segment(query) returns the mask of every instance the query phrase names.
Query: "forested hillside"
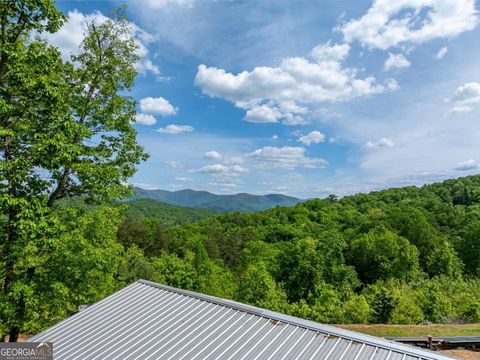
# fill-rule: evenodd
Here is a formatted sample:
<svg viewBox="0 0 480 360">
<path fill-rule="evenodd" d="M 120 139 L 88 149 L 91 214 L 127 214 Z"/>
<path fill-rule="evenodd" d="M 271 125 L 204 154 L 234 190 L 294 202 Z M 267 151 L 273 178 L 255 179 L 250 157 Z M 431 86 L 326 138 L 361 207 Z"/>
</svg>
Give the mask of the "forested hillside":
<svg viewBox="0 0 480 360">
<path fill-rule="evenodd" d="M 145 199 L 140 199 L 136 200 L 132 200 L 125 203 L 127 206 L 125 213 L 126 218 L 132 218 L 140 220 L 148 218 L 156 220 L 164 225 L 175 225 L 189 222 L 193 222 L 211 217 L 219 213 L 215 210 L 209 209 L 191 208 L 163 203 L 155 200 Z"/>
<path fill-rule="evenodd" d="M 291 206 L 303 201 L 297 198 L 280 194 L 254 195 L 253 194 L 241 193 L 230 195 L 223 195 L 215 194 L 205 191 L 198 191 L 187 189 L 177 191 L 155 190 L 147 190 L 139 188 L 135 188 L 136 193 L 133 198 L 136 199 L 151 199 L 170 204 L 194 208 L 204 208 L 211 209 L 222 212 L 235 211 L 259 211 L 264 210 L 278 206 Z"/>
<path fill-rule="evenodd" d="M 312 200 L 287 208 L 277 208 L 257 213 L 229 213 L 199 222 L 166 229 L 161 244 L 149 244 L 147 240 L 138 238 L 138 244 L 144 251 L 134 246 L 127 250 L 120 276 L 126 284 L 139 277 L 147 278 L 174 286 L 226 297 L 323 322 L 386 323 L 463 322 L 480 321 L 480 176 L 471 176 L 419 188 L 407 187 L 345 197 Z M 129 229 L 122 226 L 118 241 L 131 245 L 130 241 L 125 240 Z"/>
</svg>

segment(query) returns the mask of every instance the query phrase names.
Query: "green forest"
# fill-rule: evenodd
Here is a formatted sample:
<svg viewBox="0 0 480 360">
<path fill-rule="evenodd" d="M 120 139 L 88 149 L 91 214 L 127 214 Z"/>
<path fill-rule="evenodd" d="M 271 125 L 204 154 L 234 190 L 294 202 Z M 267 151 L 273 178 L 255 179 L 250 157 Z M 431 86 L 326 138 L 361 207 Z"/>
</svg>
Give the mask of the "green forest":
<svg viewBox="0 0 480 360">
<path fill-rule="evenodd" d="M 226 298 L 325 323 L 395 323 L 400 324 L 480 322 L 480 176 L 467 177 L 421 187 L 406 187 L 344 197 L 309 200 L 291 207 L 279 207 L 256 213 L 231 212 L 222 214 L 209 210 L 181 208 L 145 200 L 127 201 L 135 194 L 128 182 L 148 155 L 137 141 L 137 133 L 134 128 L 136 100 L 129 96 L 137 71 L 138 51 L 121 8 L 102 24 L 89 23 L 80 53 L 65 61 L 58 50 L 36 35 L 58 31 L 66 19 L 51 0 L 0 1 L 0 341 L 17 341 L 21 334 L 34 334 L 78 311 L 80 306 L 98 301 L 139 278 Z"/>
<path fill-rule="evenodd" d="M 158 282 L 172 286 L 235 300 L 324 323 L 380 323 L 399 324 L 466 323 L 480 321 L 480 175 L 418 187 L 396 188 L 337 199 L 334 195 L 324 199 L 310 200 L 292 207 L 280 207 L 257 213 L 234 212 L 217 215 L 205 210 L 174 207 L 173 215 L 182 221 L 172 223 L 172 206 L 149 200 L 93 205 L 80 198 L 60 201 L 55 209 L 63 219 L 74 218 L 62 231 L 61 241 L 50 255 L 46 271 L 54 282 L 49 283 L 43 298 L 30 306 L 36 317 L 27 322 L 25 332 L 36 332 L 77 311 L 78 306 L 99 300 L 114 291 L 140 278 Z"/>
<path fill-rule="evenodd" d="M 116 279 L 124 284 L 143 278 L 178 287 L 229 298 L 324 323 L 387 323 L 402 324 L 479 322 L 480 313 L 480 176 L 472 176 L 425 186 L 397 188 L 345 197 L 310 200 L 292 207 L 280 207 L 257 213 L 228 213 L 197 222 L 170 227 L 143 217 L 126 216 L 120 224 L 117 240 L 125 248 Z"/>
</svg>

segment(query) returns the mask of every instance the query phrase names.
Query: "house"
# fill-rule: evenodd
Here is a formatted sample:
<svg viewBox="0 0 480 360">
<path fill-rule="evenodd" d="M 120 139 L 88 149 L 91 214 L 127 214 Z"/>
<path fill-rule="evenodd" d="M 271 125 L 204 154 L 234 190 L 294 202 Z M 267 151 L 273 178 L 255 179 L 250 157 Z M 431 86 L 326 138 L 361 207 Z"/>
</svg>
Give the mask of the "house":
<svg viewBox="0 0 480 360">
<path fill-rule="evenodd" d="M 28 340 L 34 342 L 54 342 L 54 359 L 200 359 L 312 359 L 353 360 L 369 359 L 380 360 L 441 360 L 452 359 L 447 356 L 387 340 L 305 320 L 228 300 L 174 288 L 144 280 L 140 280 L 77 313 L 56 325 Z"/>
</svg>

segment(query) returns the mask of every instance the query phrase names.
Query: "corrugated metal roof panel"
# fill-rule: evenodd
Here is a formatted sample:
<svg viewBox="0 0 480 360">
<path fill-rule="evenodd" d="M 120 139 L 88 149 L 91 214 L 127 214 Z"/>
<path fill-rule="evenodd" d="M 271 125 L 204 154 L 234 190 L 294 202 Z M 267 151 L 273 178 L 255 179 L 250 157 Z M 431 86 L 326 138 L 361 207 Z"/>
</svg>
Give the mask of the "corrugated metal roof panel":
<svg viewBox="0 0 480 360">
<path fill-rule="evenodd" d="M 444 360 L 452 358 L 443 355 L 377 338 L 269 311 L 244 304 L 160 285 L 148 281 L 140 280 L 41 333 L 29 339 L 29 341 L 53 341 L 55 359 L 176 359 L 242 359 L 319 359 L 342 360 Z"/>
</svg>

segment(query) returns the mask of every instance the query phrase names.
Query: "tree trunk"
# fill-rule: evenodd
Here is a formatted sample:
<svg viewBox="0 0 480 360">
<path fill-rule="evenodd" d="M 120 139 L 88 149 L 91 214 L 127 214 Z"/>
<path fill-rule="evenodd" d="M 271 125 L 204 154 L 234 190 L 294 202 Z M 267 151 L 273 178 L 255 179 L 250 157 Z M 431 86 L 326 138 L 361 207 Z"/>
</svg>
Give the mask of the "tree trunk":
<svg viewBox="0 0 480 360">
<path fill-rule="evenodd" d="M 18 327 L 14 326 L 10 329 L 9 336 L 9 342 L 17 342 L 20 332 Z"/>
<path fill-rule="evenodd" d="M 14 223 L 16 218 L 16 213 L 14 209 L 10 208 L 8 212 L 7 236 L 4 249 L 5 267 L 5 276 L 3 289 L 6 295 L 10 289 L 11 285 L 13 281 L 14 273 L 14 261 L 12 253 L 12 248 L 16 241 L 16 232 Z"/>
<path fill-rule="evenodd" d="M 14 281 L 14 265 L 15 261 L 13 257 L 13 248 L 15 244 L 16 240 L 16 233 L 14 224 L 16 216 L 14 209 L 10 208 L 8 212 L 7 236 L 6 241 L 4 248 L 5 268 L 5 274 L 3 290 L 4 294 L 8 296 L 8 294 Z M 19 330 L 16 326 L 11 326 L 9 333 L 9 342 L 16 342 L 18 338 Z M 16 318 L 19 314 L 15 314 Z"/>
<path fill-rule="evenodd" d="M 9 205 L 7 212 L 8 216 L 6 234 L 6 240 L 4 246 L 3 256 L 5 260 L 5 275 L 3 287 L 3 291 L 7 298 L 15 279 L 15 275 L 14 271 L 16 259 L 15 258 L 15 247 L 18 241 L 18 237 L 16 225 L 18 214 L 18 209 L 15 208 L 16 205 Z M 12 182 L 13 175 L 9 168 L 8 173 L 8 194 L 13 200 L 17 195 L 16 189 Z M 9 342 L 15 342 L 17 341 L 20 330 L 17 326 L 11 326 L 9 333 Z M 5 160 L 8 164 L 13 158 L 9 150 L 10 140 L 7 136 L 5 139 Z M 18 319 L 19 315 L 23 317 L 23 314 L 16 313 L 14 318 Z M 17 305 L 17 308 L 21 308 L 22 299 Z"/>
</svg>

